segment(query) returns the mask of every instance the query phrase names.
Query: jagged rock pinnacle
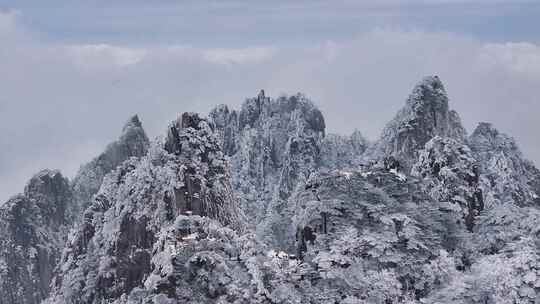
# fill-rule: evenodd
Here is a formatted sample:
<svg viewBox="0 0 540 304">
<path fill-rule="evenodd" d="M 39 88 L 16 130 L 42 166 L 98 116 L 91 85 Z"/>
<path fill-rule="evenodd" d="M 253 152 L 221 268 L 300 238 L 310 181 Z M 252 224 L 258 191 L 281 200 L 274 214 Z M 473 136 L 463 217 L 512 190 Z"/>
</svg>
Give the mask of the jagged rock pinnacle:
<svg viewBox="0 0 540 304">
<path fill-rule="evenodd" d="M 124 124 L 123 130 L 124 131 L 130 128 L 142 128 L 142 124 L 137 114 L 133 116 Z"/>
<path fill-rule="evenodd" d="M 478 151 L 500 151 L 505 150 L 507 151 L 512 150 L 520 154 L 518 146 L 513 138 L 505 134 L 498 131 L 491 123 L 485 122 L 480 122 L 477 127 L 472 134 L 470 138 L 470 142 L 473 148 Z"/>
<path fill-rule="evenodd" d="M 48 188 L 56 188 L 60 182 L 64 180 L 62 175 L 59 170 L 44 169 L 39 172 L 32 177 L 27 184 L 25 188 L 25 194 L 33 193 L 38 192 L 40 193 L 47 192 Z"/>
<path fill-rule="evenodd" d="M 512 201 L 519 205 L 536 205 L 540 204 L 540 171 L 528 160 L 524 157 L 515 140 L 511 137 L 498 131 L 491 123 L 481 122 L 474 131 L 468 140 L 469 144 L 481 162 L 482 166 L 482 172 L 485 177 L 484 187 L 490 189 L 492 194 L 488 199 L 489 204 L 493 205 L 499 202 L 505 203 Z"/>
<path fill-rule="evenodd" d="M 68 180 L 57 170 L 42 170 L 31 178 L 27 184 L 24 193 L 13 197 L 0 207 L 0 260 L 2 265 L 0 273 L 0 303 L 24 303 L 37 304 L 48 294 L 50 282 L 55 268 L 74 217 L 72 192 Z"/>
<path fill-rule="evenodd" d="M 368 152 L 367 158 L 378 160 L 391 156 L 396 158 L 406 170 L 410 169 L 417 157 L 417 152 L 422 149 L 427 142 L 436 136 L 448 137 L 453 138 L 459 141 L 463 141 L 466 133 L 462 125 L 458 114 L 454 111 L 449 110 L 449 104 L 447 95 L 441 80 L 436 76 L 429 76 L 422 79 L 413 89 L 406 102 L 405 107 L 400 110 L 392 121 L 388 123 L 383 131 L 380 139 Z"/>
<path fill-rule="evenodd" d="M 147 153 L 149 145 L 149 140 L 143 128 L 138 115 L 134 115 L 124 124 L 121 134 L 118 140 L 109 144 L 106 148 L 104 152 L 95 158 L 89 163 L 82 166 L 73 181 L 72 185 L 76 198 L 77 203 L 83 210 L 91 200 L 92 196 L 97 193 L 101 185 L 104 176 L 130 157 L 141 157 Z"/>
<path fill-rule="evenodd" d="M 199 129 L 199 123 L 203 120 L 199 115 L 198 113 L 188 112 L 186 112 L 182 114 L 181 119 L 181 127 L 184 128 L 194 128 Z"/>
</svg>

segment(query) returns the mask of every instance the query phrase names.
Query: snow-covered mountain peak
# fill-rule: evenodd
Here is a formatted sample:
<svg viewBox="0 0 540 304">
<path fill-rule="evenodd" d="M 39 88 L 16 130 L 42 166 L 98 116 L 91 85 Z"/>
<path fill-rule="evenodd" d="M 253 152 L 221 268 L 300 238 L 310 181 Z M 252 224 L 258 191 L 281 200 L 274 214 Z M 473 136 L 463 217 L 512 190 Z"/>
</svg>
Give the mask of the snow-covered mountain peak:
<svg viewBox="0 0 540 304">
<path fill-rule="evenodd" d="M 241 130 L 247 126 L 253 127 L 259 123 L 264 123 L 265 118 L 277 116 L 291 116 L 296 119 L 303 120 L 307 122 L 310 128 L 319 132 L 324 132 L 325 126 L 324 118 L 319 109 L 315 106 L 313 102 L 304 95 L 300 93 L 290 96 L 281 96 L 276 99 L 271 98 L 266 96 L 263 89 L 256 98 L 248 98 L 242 105 L 239 114 L 239 126 Z"/>
<path fill-rule="evenodd" d="M 257 97 L 246 99 L 239 111 L 231 110 L 227 106 L 220 105 L 210 112 L 210 119 L 215 127 L 224 152 L 231 157 L 233 172 L 233 180 L 237 189 L 243 189 L 251 194 L 246 195 L 244 205 L 250 205 L 258 200 L 265 206 L 276 194 L 284 198 L 290 194 L 298 178 L 303 178 L 318 165 L 321 141 L 325 133 L 325 122 L 321 111 L 304 95 L 300 93 L 294 95 L 275 98 L 268 97 L 262 89 Z M 257 209 L 252 207 L 248 207 L 253 213 L 264 214 L 266 207 Z"/>
<path fill-rule="evenodd" d="M 149 140 L 144 130 L 141 122 L 138 115 L 134 115 L 124 124 L 121 135 L 115 145 L 121 147 L 118 152 L 135 156 L 140 156 L 145 154 L 148 148 Z M 115 144 L 114 143 L 109 145 L 106 149 L 114 148 Z M 124 158 L 121 155 L 120 158 Z"/>
<path fill-rule="evenodd" d="M 466 132 L 457 113 L 449 109 L 449 103 L 447 94 L 441 81 L 437 76 L 429 76 L 422 79 L 413 89 L 406 101 L 405 105 L 385 127 L 379 140 L 367 153 L 367 158 L 378 161 L 390 156 L 396 158 L 404 170 L 409 170 L 416 159 L 418 151 L 422 149 L 427 142 L 436 136 L 449 137 L 462 142 L 465 138 Z"/>
<path fill-rule="evenodd" d="M 443 110 L 448 107 L 448 99 L 446 91 L 442 82 L 438 76 L 425 76 L 420 82 L 416 84 L 407 102 L 408 105 L 416 109 L 421 110 L 420 108 L 428 106 L 439 107 Z"/>
<path fill-rule="evenodd" d="M 123 128 L 122 131 L 124 133 L 130 129 L 137 128 L 142 128 L 142 124 L 137 114 L 129 118 L 127 122 L 125 123 Z"/>
<path fill-rule="evenodd" d="M 68 180 L 57 170 L 42 170 L 31 178 L 25 188 L 24 193 L 13 197 L 0 207 L 0 303 L 22 303 L 37 304 L 48 294 L 50 281 L 70 226 L 74 217 L 74 209 L 72 192 Z"/>
<path fill-rule="evenodd" d="M 52 170 L 46 169 L 39 172 L 32 177 L 27 184 L 24 191 L 25 196 L 35 199 L 39 207 L 46 211 L 46 210 L 57 214 L 53 214 L 58 217 L 57 221 L 64 221 L 64 213 L 67 207 L 73 207 L 71 201 L 67 201 L 66 197 L 71 198 L 71 190 L 69 182 L 67 178 L 63 177 L 59 170 Z"/>
<path fill-rule="evenodd" d="M 149 146 L 149 140 L 144 130 L 138 115 L 135 115 L 127 120 L 118 139 L 107 146 L 104 152 L 99 155 L 88 163 L 82 166 L 73 180 L 72 185 L 77 204 L 83 209 L 89 204 L 93 195 L 98 191 L 104 177 L 108 173 L 114 169 L 124 161 L 132 157 L 140 157 L 146 154 Z"/>
<path fill-rule="evenodd" d="M 481 164 L 484 181 L 484 187 L 490 194 L 487 199 L 490 204 L 514 202 L 519 205 L 539 204 L 540 182 L 540 171 L 535 167 L 533 163 L 524 157 L 514 138 L 506 134 L 499 132 L 491 123 L 481 122 L 469 138 L 468 142 L 471 148 L 476 154 Z"/>
<path fill-rule="evenodd" d="M 170 153 L 179 155 L 185 152 L 182 145 L 184 142 L 190 129 L 196 132 L 200 131 L 204 132 L 204 136 L 208 136 L 208 140 L 211 140 L 213 145 L 217 145 L 216 141 L 217 139 L 212 132 L 211 123 L 207 120 L 199 116 L 199 113 L 185 112 L 177 118 L 174 122 L 169 125 L 167 136 L 165 143 L 165 149 Z"/>
<path fill-rule="evenodd" d="M 45 194 L 51 192 L 48 190 L 55 190 L 60 188 L 64 186 L 64 184 L 68 185 L 67 181 L 68 180 L 64 178 L 59 170 L 45 169 L 39 172 L 32 177 L 27 184 L 25 188 L 25 194 L 36 193 L 41 193 Z"/>
<path fill-rule="evenodd" d="M 474 131 L 471 135 L 469 139 L 470 143 L 476 150 L 480 152 L 484 152 L 505 151 L 507 152 L 512 151 L 516 153 L 521 154 L 517 145 L 515 139 L 505 134 L 500 132 L 490 123 L 485 122 L 481 122 Z"/>
</svg>

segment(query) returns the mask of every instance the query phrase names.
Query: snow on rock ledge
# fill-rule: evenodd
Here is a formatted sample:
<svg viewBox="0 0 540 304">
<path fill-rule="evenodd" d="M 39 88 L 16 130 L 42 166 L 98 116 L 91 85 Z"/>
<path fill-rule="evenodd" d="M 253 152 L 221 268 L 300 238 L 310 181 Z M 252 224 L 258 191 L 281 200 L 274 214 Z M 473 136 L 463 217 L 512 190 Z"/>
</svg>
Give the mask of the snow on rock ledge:
<svg viewBox="0 0 540 304">
<path fill-rule="evenodd" d="M 62 256 L 59 272 L 53 282 L 53 291 L 48 303 L 101 303 L 107 299 L 119 299 L 123 295 L 143 286 L 143 281 L 151 272 L 155 246 L 160 230 L 175 222 L 176 217 L 188 214 L 211 217 L 223 225 L 241 231 L 243 224 L 242 216 L 233 197 L 228 165 L 209 123 L 194 113 L 184 113 L 180 119 L 170 125 L 165 144 L 154 144 L 147 155 L 140 158 L 131 158 L 105 177 L 103 184 L 91 205 L 84 213 L 83 220 L 70 238 L 69 243 Z"/>
</svg>

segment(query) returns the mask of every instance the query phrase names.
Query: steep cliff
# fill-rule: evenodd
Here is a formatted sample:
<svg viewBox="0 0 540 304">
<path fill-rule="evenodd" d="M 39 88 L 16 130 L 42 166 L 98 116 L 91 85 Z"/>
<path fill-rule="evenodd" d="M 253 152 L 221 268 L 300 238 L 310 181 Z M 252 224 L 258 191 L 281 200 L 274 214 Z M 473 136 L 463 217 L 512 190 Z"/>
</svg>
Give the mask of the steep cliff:
<svg viewBox="0 0 540 304">
<path fill-rule="evenodd" d="M 480 161 L 482 174 L 482 186 L 486 192 L 490 194 L 487 198 L 489 204 L 506 203 L 515 203 L 519 205 L 540 205 L 540 171 L 528 160 L 524 157 L 514 139 L 503 133 L 501 133 L 489 123 L 480 123 L 469 138 L 470 145 Z"/>
<path fill-rule="evenodd" d="M 174 223 L 178 216 L 189 215 L 207 216 L 242 232 L 243 220 L 233 196 L 228 165 L 209 123 L 194 113 L 185 113 L 170 126 L 164 143 L 154 145 L 146 156 L 139 158 L 131 158 L 105 177 L 102 185 L 92 204 L 86 209 L 82 222 L 71 236 L 62 256 L 59 272 L 53 283 L 53 291 L 50 302 L 57 303 L 101 303 L 118 299 L 143 286 L 152 269 L 152 262 L 160 233 Z"/>
<path fill-rule="evenodd" d="M 440 79 L 436 76 L 428 76 L 415 86 L 405 105 L 389 123 L 385 127 L 380 138 L 367 152 L 365 157 L 370 160 L 379 162 L 388 157 L 395 158 L 404 171 L 409 171 L 417 158 L 419 152 L 429 140 L 436 136 L 447 137 L 463 142 L 467 136 L 457 112 L 450 110 L 446 91 Z"/>
<path fill-rule="evenodd" d="M 0 304 L 12 304 L 21 303 L 28 304 L 39 303 L 49 294 L 49 284 L 52 278 L 53 272 L 59 258 L 72 221 L 75 216 L 72 193 L 67 179 L 62 176 L 59 171 L 49 170 L 43 170 L 34 176 L 25 187 L 24 193 L 13 197 L 0 207 Z"/>
<path fill-rule="evenodd" d="M 1 259 L 3 265 L 0 280 L 2 288 L 0 292 L 0 303 L 40 303 L 49 293 L 53 272 L 58 262 L 70 229 L 81 216 L 84 209 L 101 184 L 105 174 L 116 168 L 121 162 L 132 156 L 142 156 L 147 152 L 148 141 L 138 117 L 134 115 L 124 126 L 119 140 L 110 144 L 102 154 L 81 168 L 71 184 L 59 171 L 44 170 L 35 175 L 28 183 L 23 194 L 14 197 L 0 207 L 0 233 L 2 234 Z"/>
<path fill-rule="evenodd" d="M 269 203 L 274 200 L 286 200 L 294 189 L 299 180 L 306 179 L 319 165 L 320 144 L 324 136 L 325 130 L 325 123 L 321 112 L 302 94 L 274 99 L 265 96 L 262 90 L 258 97 L 249 99 L 244 102 L 240 111 L 229 110 L 226 106 L 220 106 L 210 112 L 210 116 L 219 135 L 224 150 L 230 158 L 233 171 L 233 177 L 234 187 L 240 195 L 242 207 L 248 217 L 254 221 L 264 219 Z"/>
<path fill-rule="evenodd" d="M 111 143 L 106 147 L 105 151 L 88 163 L 82 166 L 73 180 L 72 185 L 76 201 L 81 209 L 81 214 L 91 201 L 93 195 L 98 191 L 105 175 L 114 169 L 124 161 L 132 157 L 140 157 L 146 154 L 149 145 L 149 141 L 137 115 L 135 115 L 128 120 L 124 126 L 121 134 L 117 141 Z"/>
</svg>

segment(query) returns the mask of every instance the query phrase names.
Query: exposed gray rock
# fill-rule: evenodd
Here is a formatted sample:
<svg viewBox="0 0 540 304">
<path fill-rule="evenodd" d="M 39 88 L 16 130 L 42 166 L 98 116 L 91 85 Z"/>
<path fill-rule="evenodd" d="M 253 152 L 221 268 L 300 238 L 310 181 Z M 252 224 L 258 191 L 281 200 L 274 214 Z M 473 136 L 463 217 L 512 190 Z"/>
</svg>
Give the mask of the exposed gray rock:
<svg viewBox="0 0 540 304">
<path fill-rule="evenodd" d="M 447 137 L 455 139 L 460 142 L 464 142 L 467 138 L 467 132 L 462 123 L 461 119 L 459 115 L 456 111 L 450 109 L 449 114 L 449 127 Z"/>
<path fill-rule="evenodd" d="M 49 285 L 73 218 L 75 218 L 72 193 L 67 179 L 62 176 L 59 171 L 51 170 L 43 170 L 34 176 L 28 183 L 23 194 L 15 196 L 0 207 L 0 304 L 38 304 L 49 294 Z"/>
<path fill-rule="evenodd" d="M 6 266 L 0 274 L 0 303 L 20 304 L 39 303 L 48 295 L 53 272 L 58 262 L 70 228 L 81 216 L 93 195 L 97 192 L 105 175 L 131 156 L 144 156 L 148 147 L 148 140 L 137 116 L 133 116 L 124 126 L 119 140 L 107 146 L 105 152 L 81 168 L 71 185 L 58 171 L 48 170 L 41 171 L 28 182 L 23 195 L 16 196 L 0 207 L 0 234 L 2 234 L 1 259 Z"/>
<path fill-rule="evenodd" d="M 378 161 L 390 156 L 394 157 L 405 171 L 409 171 L 417 158 L 419 152 L 428 141 L 437 136 L 453 138 L 459 141 L 465 141 L 465 131 L 457 113 L 449 110 L 448 98 L 441 80 L 436 76 L 428 76 L 416 85 L 408 99 L 404 108 L 400 110 L 394 119 L 386 125 L 379 140 L 369 150 L 366 155 L 367 159 Z"/>
<path fill-rule="evenodd" d="M 356 130 L 349 136 L 344 136 L 336 134 L 328 134 L 323 140 L 321 146 L 321 167 L 328 170 L 353 168 L 357 168 L 364 165 L 361 157 L 368 147 L 370 143 L 363 136 L 360 131 Z"/>
<path fill-rule="evenodd" d="M 240 111 L 229 110 L 226 106 L 219 106 L 210 112 L 210 117 L 220 138 L 220 142 L 230 159 L 233 170 L 233 184 L 242 208 L 251 226 L 255 226 L 259 237 L 280 248 L 290 248 L 293 244 L 294 233 L 290 233 L 292 210 L 288 200 L 297 188 L 302 188 L 303 183 L 321 166 L 321 147 L 325 132 L 325 122 L 322 114 L 312 102 L 300 93 L 292 96 L 282 96 L 276 99 L 268 98 L 262 90 L 257 97 L 247 99 L 243 104 Z M 327 150 L 335 149 L 327 146 Z"/>
<path fill-rule="evenodd" d="M 216 219 L 225 225 L 232 225 L 237 228 L 242 224 L 243 219 L 239 212 L 232 189 L 230 173 L 230 168 L 210 122 L 206 119 L 201 118 L 197 113 L 184 113 L 177 121 L 170 126 L 164 147 L 166 151 L 178 157 L 178 161 L 183 163 L 182 184 L 174 189 L 174 204 L 181 208 L 180 213 L 187 212 Z"/>
<path fill-rule="evenodd" d="M 144 281 L 144 285 L 139 286 L 115 303 L 205 303 L 231 303 L 246 304 L 264 301 L 263 279 L 255 275 L 262 265 L 253 260 L 254 255 L 262 256 L 264 247 L 254 241 L 252 236 L 246 235 L 240 237 L 236 231 L 223 227 L 218 223 L 206 217 L 179 215 L 174 223 L 162 229 L 154 245 L 151 266 L 152 270 Z"/>
<path fill-rule="evenodd" d="M 436 136 L 426 144 L 424 149 L 419 152 L 419 159 L 412 169 L 412 175 L 422 179 L 423 183 L 422 186 L 430 195 L 435 200 L 439 202 L 452 204 L 454 206 L 449 206 L 449 211 L 456 211 L 456 221 L 467 227 L 468 230 L 472 232 L 475 224 L 475 219 L 484 209 L 484 204 L 483 193 L 480 187 L 480 171 L 478 161 L 474 158 L 473 153 L 469 147 L 453 139 Z"/>
<path fill-rule="evenodd" d="M 238 124 L 238 113 L 234 110 L 229 110 L 228 105 L 219 105 L 211 111 L 209 115 L 210 119 L 214 123 L 215 127 L 220 143 L 223 148 L 223 152 L 228 156 L 234 155 L 237 151 L 238 146 L 237 145 L 239 133 L 240 130 Z"/>
<path fill-rule="evenodd" d="M 149 141 L 137 115 L 135 115 L 127 121 L 118 140 L 108 145 L 104 152 L 87 164 L 82 166 L 73 180 L 72 185 L 77 205 L 79 205 L 82 213 L 91 201 L 92 197 L 99 189 L 105 175 L 114 169 L 124 161 L 132 157 L 140 157 L 146 154 L 149 145 Z"/>
<path fill-rule="evenodd" d="M 210 112 L 210 117 L 219 135 L 224 150 L 230 157 L 233 170 L 233 177 L 234 187 L 240 195 L 243 210 L 253 223 L 265 219 L 271 200 L 286 200 L 295 188 L 299 180 L 306 179 L 320 164 L 320 145 L 325 133 L 325 123 L 321 112 L 304 95 L 284 96 L 274 99 L 265 96 L 264 91 L 260 91 L 259 97 L 247 99 L 242 106 L 240 111 L 229 110 L 226 106 L 219 106 Z"/>
<path fill-rule="evenodd" d="M 160 231 L 172 225 L 178 216 L 189 215 L 207 216 L 240 232 L 244 226 L 242 216 L 233 195 L 228 164 L 208 121 L 193 113 L 185 113 L 170 126 L 165 143 L 153 146 L 147 155 L 139 159 L 131 158 L 107 175 L 95 199 L 84 214 L 83 220 L 71 237 L 63 254 L 58 274 L 53 283 L 53 292 L 49 301 L 56 303 L 99 303 L 120 298 L 143 286 L 144 282 L 152 270 L 152 259 L 156 249 Z"/>
<path fill-rule="evenodd" d="M 540 205 L 540 171 L 535 167 L 533 163 L 525 158 L 513 138 L 503 133 L 501 133 L 489 123 L 480 123 L 469 139 L 469 143 L 476 156 L 480 161 L 483 180 L 483 187 L 485 192 L 489 194 L 487 198 L 489 204 L 502 203 L 515 203 L 519 205 Z"/>
</svg>

